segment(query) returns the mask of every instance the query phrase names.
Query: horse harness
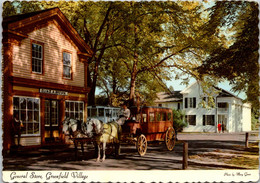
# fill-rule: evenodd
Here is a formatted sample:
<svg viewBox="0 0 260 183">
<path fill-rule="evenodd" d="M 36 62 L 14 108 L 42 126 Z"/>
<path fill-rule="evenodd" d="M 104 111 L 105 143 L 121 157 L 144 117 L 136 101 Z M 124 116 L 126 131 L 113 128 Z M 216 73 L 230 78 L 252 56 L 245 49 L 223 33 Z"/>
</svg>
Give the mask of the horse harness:
<svg viewBox="0 0 260 183">
<path fill-rule="evenodd" d="M 119 138 L 112 135 L 113 130 L 112 126 L 112 122 L 109 123 L 105 123 L 111 127 L 110 130 L 111 128 L 110 133 L 105 130 L 105 129 L 109 129 L 108 128 L 104 128 L 104 124 L 101 125 L 101 129 L 99 134 L 97 132 L 96 135 L 101 135 L 100 136 L 104 134 L 107 134 L 113 137 L 114 138 Z M 119 124 L 115 123 L 113 123 L 117 125 L 117 129 L 119 133 Z M 93 122 L 93 128 L 94 130 L 96 126 Z"/>
</svg>

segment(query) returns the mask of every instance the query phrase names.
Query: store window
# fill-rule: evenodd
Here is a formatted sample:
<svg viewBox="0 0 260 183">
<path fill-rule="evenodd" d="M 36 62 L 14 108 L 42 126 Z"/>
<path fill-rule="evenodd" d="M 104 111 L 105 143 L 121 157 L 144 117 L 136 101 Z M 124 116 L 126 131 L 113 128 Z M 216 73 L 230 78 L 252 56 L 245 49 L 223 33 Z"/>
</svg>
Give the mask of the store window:
<svg viewBox="0 0 260 183">
<path fill-rule="evenodd" d="M 70 118 L 78 120 L 83 121 L 84 113 L 84 102 L 78 101 L 65 101 L 65 112 L 66 118 Z"/>
<path fill-rule="evenodd" d="M 33 43 L 32 44 L 32 72 L 35 73 L 42 74 L 43 62 L 43 46 L 39 44 Z"/>
<path fill-rule="evenodd" d="M 69 79 L 73 78 L 70 76 L 72 75 L 71 72 L 72 74 L 71 69 L 71 54 L 67 52 L 63 52 L 63 78 Z"/>
<path fill-rule="evenodd" d="M 18 116 L 19 120 L 21 120 L 23 124 L 23 125 L 22 132 L 21 130 L 22 135 L 39 135 L 40 133 L 40 99 L 36 98 L 22 97 L 13 97 L 13 114 L 14 116 Z"/>
</svg>

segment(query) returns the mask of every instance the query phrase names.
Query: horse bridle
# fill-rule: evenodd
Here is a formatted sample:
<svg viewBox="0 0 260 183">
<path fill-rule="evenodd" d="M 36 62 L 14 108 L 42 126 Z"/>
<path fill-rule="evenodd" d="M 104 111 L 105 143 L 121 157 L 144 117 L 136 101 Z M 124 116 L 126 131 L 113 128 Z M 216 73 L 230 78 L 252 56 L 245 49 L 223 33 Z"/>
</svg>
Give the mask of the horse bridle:
<svg viewBox="0 0 260 183">
<path fill-rule="evenodd" d="M 97 133 L 96 129 L 96 125 L 93 121 L 92 124 L 92 126 L 93 128 L 91 132 L 94 134 L 95 133 L 97 135 L 102 135 L 103 133 L 103 126 L 101 123 L 101 128 L 99 133 Z"/>
</svg>

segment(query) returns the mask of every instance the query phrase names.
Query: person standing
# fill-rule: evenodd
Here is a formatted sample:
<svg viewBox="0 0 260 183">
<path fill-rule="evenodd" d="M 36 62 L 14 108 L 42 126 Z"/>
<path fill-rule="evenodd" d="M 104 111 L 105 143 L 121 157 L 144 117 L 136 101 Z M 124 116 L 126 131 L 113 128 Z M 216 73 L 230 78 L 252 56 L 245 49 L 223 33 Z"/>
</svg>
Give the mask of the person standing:
<svg viewBox="0 0 260 183">
<path fill-rule="evenodd" d="M 220 122 L 217 127 L 218 127 L 218 132 L 221 133 L 221 126 L 222 126 Z"/>
<path fill-rule="evenodd" d="M 21 128 L 22 130 L 23 124 L 21 120 L 19 120 L 18 114 L 17 112 L 14 116 L 13 120 L 12 121 L 12 132 L 13 144 L 16 144 L 14 143 L 15 135 L 17 135 L 18 139 L 17 137 L 18 146 L 20 146 Z"/>
</svg>

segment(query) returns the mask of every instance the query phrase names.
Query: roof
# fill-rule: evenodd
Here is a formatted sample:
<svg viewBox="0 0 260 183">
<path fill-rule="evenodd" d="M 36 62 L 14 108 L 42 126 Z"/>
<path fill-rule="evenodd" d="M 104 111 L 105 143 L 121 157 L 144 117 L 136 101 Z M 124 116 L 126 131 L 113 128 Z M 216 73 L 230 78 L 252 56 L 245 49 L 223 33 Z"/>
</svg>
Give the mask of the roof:
<svg viewBox="0 0 260 183">
<path fill-rule="evenodd" d="M 69 21 L 61 11 L 60 9 L 56 7 L 56 8 L 47 9 L 40 11 L 33 12 L 29 13 L 16 15 L 4 18 L 2 23 L 3 27 L 3 31 L 18 35 L 19 33 L 22 37 L 26 37 L 27 34 L 46 25 L 50 20 L 54 20 L 56 21 L 58 26 L 60 26 L 60 30 L 70 38 L 77 47 L 79 49 L 79 53 L 88 57 L 92 57 L 92 51 L 76 30 L 71 24 Z"/>
<path fill-rule="evenodd" d="M 183 94 L 187 92 L 187 89 L 193 86 L 193 85 L 197 83 L 198 82 L 195 82 L 193 83 L 183 90 L 181 91 L 174 91 L 170 93 L 168 92 L 161 92 L 157 93 L 157 99 L 153 102 L 158 103 L 175 102 L 182 102 L 183 96 Z M 221 88 L 217 87 L 213 87 L 219 91 L 220 91 L 217 97 L 232 97 L 236 98 L 240 100 L 242 100 L 242 99 L 235 95 L 230 92 L 227 91 Z"/>
<path fill-rule="evenodd" d="M 166 102 L 177 102 L 182 101 L 183 95 L 182 96 L 181 91 L 174 91 L 170 93 L 168 92 L 161 92 L 157 93 L 157 99 L 155 101 L 156 103 L 163 102 L 161 103 Z"/>
<path fill-rule="evenodd" d="M 187 93 L 187 90 L 197 83 L 197 81 L 194 82 L 187 87 L 181 91 L 179 92 L 182 94 Z"/>
<path fill-rule="evenodd" d="M 238 99 L 242 100 L 242 99 L 235 95 L 230 92 L 227 91 L 221 88 L 217 87 L 215 87 L 216 89 L 220 91 L 220 92 L 217 97 L 234 97 Z"/>
<path fill-rule="evenodd" d="M 242 100 L 242 99 L 235 95 L 230 92 L 218 87 L 214 86 L 215 89 L 219 91 L 220 91 L 220 92 L 217 97 L 234 97 L 238 99 Z M 183 94 L 187 93 L 188 89 L 192 87 L 194 85 L 199 83 L 200 82 L 196 81 L 181 91 L 182 95 Z"/>
<path fill-rule="evenodd" d="M 15 15 L 3 18 L 3 22 L 4 24 L 8 24 L 14 22 L 22 20 L 26 18 L 28 18 L 39 14 L 50 10 L 54 9 L 56 8 L 49 8 L 51 9 L 47 9 L 39 11 L 38 11 L 27 13 Z"/>
</svg>

